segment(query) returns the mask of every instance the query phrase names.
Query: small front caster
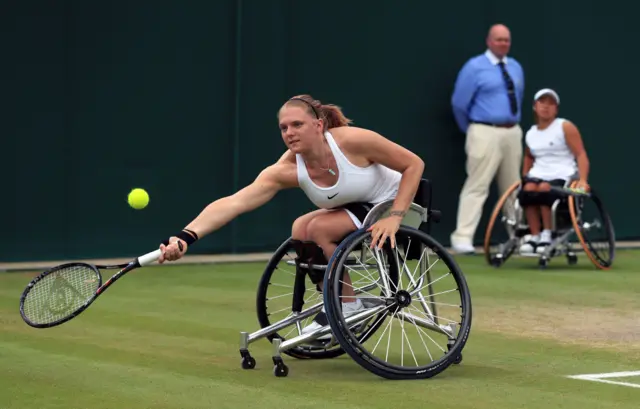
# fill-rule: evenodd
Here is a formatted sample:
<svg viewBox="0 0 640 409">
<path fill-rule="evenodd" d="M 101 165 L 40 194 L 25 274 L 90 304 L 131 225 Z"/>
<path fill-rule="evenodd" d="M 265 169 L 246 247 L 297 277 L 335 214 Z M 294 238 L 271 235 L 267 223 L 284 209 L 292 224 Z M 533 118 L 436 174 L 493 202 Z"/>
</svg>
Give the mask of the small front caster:
<svg viewBox="0 0 640 409">
<path fill-rule="evenodd" d="M 273 372 L 276 377 L 285 377 L 288 375 L 289 371 L 288 367 L 285 365 L 281 358 L 277 357 L 273 358 L 274 365 Z"/>
<path fill-rule="evenodd" d="M 548 259 L 544 258 L 546 257 L 541 257 L 539 260 L 538 264 L 540 269 L 545 269 L 548 265 Z"/>
<path fill-rule="evenodd" d="M 256 362 L 254 358 L 250 356 L 246 356 L 242 358 L 242 368 L 245 369 L 254 369 L 256 365 Z"/>
<path fill-rule="evenodd" d="M 256 365 L 256 362 L 254 358 L 250 355 L 249 351 L 245 349 L 241 349 L 240 352 L 242 359 L 241 364 L 243 369 L 254 369 Z"/>
<path fill-rule="evenodd" d="M 577 255 L 573 253 L 569 253 L 568 255 L 567 253 L 567 261 L 569 265 L 576 265 L 578 261 L 577 256 Z"/>
<path fill-rule="evenodd" d="M 287 366 L 282 363 L 281 364 L 275 365 L 273 371 L 274 375 L 277 377 L 286 377 L 288 374 L 289 370 Z"/>
<path fill-rule="evenodd" d="M 457 365 L 461 363 L 462 361 L 462 354 L 458 354 L 460 355 L 457 355 L 453 361 L 453 364 Z"/>
<path fill-rule="evenodd" d="M 491 258 L 491 264 L 492 266 L 497 268 L 501 267 L 504 262 L 504 257 L 503 259 L 502 255 L 496 255 Z"/>
</svg>

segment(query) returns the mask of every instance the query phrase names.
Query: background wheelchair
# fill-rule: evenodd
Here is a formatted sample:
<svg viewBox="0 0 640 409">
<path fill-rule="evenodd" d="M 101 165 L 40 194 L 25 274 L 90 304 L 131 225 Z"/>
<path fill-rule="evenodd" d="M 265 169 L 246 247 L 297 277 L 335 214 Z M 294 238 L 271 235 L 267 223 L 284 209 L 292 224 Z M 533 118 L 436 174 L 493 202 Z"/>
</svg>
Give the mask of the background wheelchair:
<svg viewBox="0 0 640 409">
<path fill-rule="evenodd" d="M 555 200 L 551 206 L 552 220 L 552 242 L 543 253 L 529 255 L 538 258 L 538 263 L 541 268 L 545 268 L 554 256 L 565 255 L 570 266 L 577 263 L 576 251 L 583 250 L 596 268 L 606 270 L 612 267 L 615 250 L 615 240 L 613 224 L 600 198 L 592 187 L 588 193 L 571 190 L 578 182 L 573 178 L 562 187 L 551 187 L 553 191 L 559 193 L 560 198 Z M 521 182 L 516 182 L 504 193 L 495 206 L 486 229 L 484 244 L 484 252 L 487 263 L 496 267 L 501 267 L 512 254 L 518 251 L 526 236 L 530 233 L 523 210 L 517 198 L 521 188 Z M 575 234 L 578 244 L 571 240 Z"/>
<path fill-rule="evenodd" d="M 314 243 L 288 239 L 281 244 L 268 263 L 259 283 L 256 301 L 257 316 L 261 328 L 253 333 L 241 332 L 240 351 L 243 369 L 253 369 L 257 363 L 248 350 L 249 344 L 266 337 L 272 344 L 273 374 L 278 377 L 287 376 L 289 369 L 284 363 L 282 354 L 299 359 L 328 359 L 347 354 L 360 365 L 374 374 L 386 379 L 422 379 L 434 376 L 462 360 L 461 354 L 469 336 L 472 314 L 469 290 L 463 273 L 444 247 L 429 235 L 430 223 L 439 221 L 440 213 L 431 209 L 431 187 L 428 180 L 423 179 L 415 198 L 396 235 L 396 246 L 392 249 L 388 239 L 382 249 L 370 248 L 370 233 L 365 230 L 377 220 L 387 215 L 393 202 L 383 202 L 373 207 L 366 217 L 363 227 L 342 239 L 330 260 L 326 260 L 320 248 Z M 342 291 L 347 273 L 354 292 L 364 305 L 365 309 L 347 317 L 342 314 Z M 324 306 L 328 323 L 315 331 L 304 335 L 301 331 Z"/>
</svg>

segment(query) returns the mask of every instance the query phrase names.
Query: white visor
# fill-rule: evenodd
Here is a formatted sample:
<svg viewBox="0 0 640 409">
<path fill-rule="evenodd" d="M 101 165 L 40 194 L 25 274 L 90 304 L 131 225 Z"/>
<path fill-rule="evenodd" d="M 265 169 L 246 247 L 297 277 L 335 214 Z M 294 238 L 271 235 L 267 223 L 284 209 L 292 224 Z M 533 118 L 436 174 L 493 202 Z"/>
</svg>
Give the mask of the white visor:
<svg viewBox="0 0 640 409">
<path fill-rule="evenodd" d="M 557 93 L 553 90 L 549 88 L 545 88 L 540 90 L 535 94 L 534 98 L 534 102 L 544 95 L 550 95 L 555 99 L 557 104 L 559 105 L 560 103 L 560 99 Z"/>
</svg>

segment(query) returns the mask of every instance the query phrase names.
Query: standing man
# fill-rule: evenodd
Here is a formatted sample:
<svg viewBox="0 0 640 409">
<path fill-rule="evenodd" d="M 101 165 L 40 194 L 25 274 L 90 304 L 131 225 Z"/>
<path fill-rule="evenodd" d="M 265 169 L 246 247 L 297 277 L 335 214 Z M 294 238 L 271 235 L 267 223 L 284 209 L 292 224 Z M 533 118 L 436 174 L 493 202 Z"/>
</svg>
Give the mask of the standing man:
<svg viewBox="0 0 640 409">
<path fill-rule="evenodd" d="M 455 119 L 460 130 L 466 134 L 465 151 L 467 155 L 466 169 L 467 177 L 460 195 L 456 229 L 451 236 L 451 246 L 456 253 L 466 254 L 474 252 L 473 240 L 492 181 L 496 175 L 500 195 L 512 184 L 520 179 L 520 166 L 523 152 L 522 143 L 523 132 L 520 126 L 522 102 L 524 90 L 524 75 L 521 65 L 511 57 L 507 57 L 511 43 L 510 31 L 506 26 L 498 24 L 491 27 L 486 40 L 487 48 L 486 52 L 468 60 L 458 74 L 451 101 Z"/>
</svg>

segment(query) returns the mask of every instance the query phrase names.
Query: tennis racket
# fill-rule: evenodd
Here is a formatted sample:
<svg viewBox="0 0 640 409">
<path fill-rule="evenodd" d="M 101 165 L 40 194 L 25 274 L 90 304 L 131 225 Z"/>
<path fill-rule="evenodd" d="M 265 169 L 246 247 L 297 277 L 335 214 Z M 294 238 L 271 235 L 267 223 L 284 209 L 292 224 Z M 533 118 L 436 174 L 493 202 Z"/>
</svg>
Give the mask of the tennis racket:
<svg viewBox="0 0 640 409">
<path fill-rule="evenodd" d="M 30 282 L 22 293 L 20 300 L 20 313 L 23 320 L 33 328 L 47 328 L 59 325 L 72 319 L 88 308 L 104 291 L 116 281 L 127 273 L 137 268 L 149 265 L 157 260 L 161 254 L 161 250 L 159 249 L 138 257 L 127 263 L 116 265 L 96 265 L 80 262 L 65 263 L 44 271 Z M 121 269 L 103 284 L 100 271 L 108 269 Z"/>
<path fill-rule="evenodd" d="M 551 186 L 549 190 L 553 191 L 566 195 L 576 196 L 578 197 L 580 196 L 591 197 L 591 193 L 587 191 L 581 189 L 575 188 L 565 187 Z"/>
</svg>

